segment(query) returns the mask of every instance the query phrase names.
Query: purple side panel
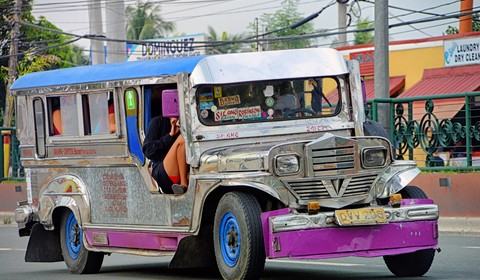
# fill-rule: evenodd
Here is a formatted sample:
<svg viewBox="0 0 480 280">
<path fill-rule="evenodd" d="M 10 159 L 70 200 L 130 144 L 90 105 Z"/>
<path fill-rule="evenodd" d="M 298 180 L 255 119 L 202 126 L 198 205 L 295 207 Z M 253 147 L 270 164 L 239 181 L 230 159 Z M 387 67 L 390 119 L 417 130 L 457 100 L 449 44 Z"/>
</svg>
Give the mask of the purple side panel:
<svg viewBox="0 0 480 280">
<path fill-rule="evenodd" d="M 161 234 L 157 233 L 135 232 L 109 231 L 93 230 L 85 230 L 87 241 L 91 246 L 112 247 L 143 249 L 147 249 L 163 251 L 176 251 L 179 241 L 186 236 L 179 234 Z M 108 244 L 95 244 L 93 235 L 95 234 L 108 235 Z"/>
<path fill-rule="evenodd" d="M 437 221 L 429 221 L 403 222 L 382 225 L 346 227 L 301 230 L 276 233 L 270 233 L 267 239 L 268 241 L 267 257 L 272 258 L 288 257 L 295 258 L 324 258 L 354 256 L 371 257 L 412 252 L 422 249 L 433 248 L 437 248 L 438 242 L 438 230 Z M 280 250 L 275 252 L 273 244 L 276 242 Z"/>
</svg>

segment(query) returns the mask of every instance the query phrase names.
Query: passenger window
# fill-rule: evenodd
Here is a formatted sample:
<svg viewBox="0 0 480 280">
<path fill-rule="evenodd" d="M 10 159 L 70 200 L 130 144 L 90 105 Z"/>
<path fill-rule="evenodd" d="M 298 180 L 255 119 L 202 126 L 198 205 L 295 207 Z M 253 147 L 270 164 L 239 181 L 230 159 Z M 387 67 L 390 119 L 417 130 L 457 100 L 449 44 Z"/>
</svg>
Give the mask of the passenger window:
<svg viewBox="0 0 480 280">
<path fill-rule="evenodd" d="M 84 123 L 85 135 L 103 135 L 117 132 L 116 131 L 116 127 L 114 109 L 113 96 L 113 92 L 105 92 L 103 93 L 98 93 L 86 95 L 83 95 L 82 98 L 84 117 Z"/>
<path fill-rule="evenodd" d="M 80 135 L 79 134 L 78 123 L 78 115 L 77 104 L 75 95 L 69 95 L 67 96 L 51 97 L 47 98 L 48 108 L 50 117 L 49 128 L 49 136 L 57 135 L 76 136 Z"/>
<path fill-rule="evenodd" d="M 49 136 L 55 136 L 59 135 L 66 136 L 95 135 L 107 135 L 116 132 L 116 125 L 115 112 L 113 98 L 113 92 L 101 92 L 89 94 L 47 97 L 47 105 L 49 117 Z M 83 115 L 80 115 L 80 110 Z"/>
<path fill-rule="evenodd" d="M 45 157 L 46 152 L 45 151 L 45 135 L 44 110 L 43 103 L 41 99 L 37 98 L 38 99 L 34 99 L 33 103 L 34 111 L 35 133 L 36 139 L 36 151 L 38 156 L 41 157 Z"/>
</svg>

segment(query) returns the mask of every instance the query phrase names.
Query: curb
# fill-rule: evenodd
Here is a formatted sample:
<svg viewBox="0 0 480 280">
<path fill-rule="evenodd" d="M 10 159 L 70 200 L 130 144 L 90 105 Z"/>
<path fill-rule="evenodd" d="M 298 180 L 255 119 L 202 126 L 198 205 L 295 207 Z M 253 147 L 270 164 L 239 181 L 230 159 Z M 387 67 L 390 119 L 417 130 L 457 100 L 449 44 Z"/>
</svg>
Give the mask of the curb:
<svg viewBox="0 0 480 280">
<path fill-rule="evenodd" d="M 442 232 L 461 233 L 480 234 L 480 217 L 439 217 L 439 231 Z"/>
</svg>

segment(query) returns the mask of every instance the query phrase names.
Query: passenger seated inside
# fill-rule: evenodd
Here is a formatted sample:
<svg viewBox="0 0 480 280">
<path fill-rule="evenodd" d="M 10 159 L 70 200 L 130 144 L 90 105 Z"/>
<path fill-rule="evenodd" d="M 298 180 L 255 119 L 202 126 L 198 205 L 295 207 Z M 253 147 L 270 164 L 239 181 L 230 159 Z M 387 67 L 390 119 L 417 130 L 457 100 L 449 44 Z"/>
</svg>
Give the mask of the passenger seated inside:
<svg viewBox="0 0 480 280">
<path fill-rule="evenodd" d="M 152 175 L 161 189 L 163 193 L 170 194 L 180 194 L 186 191 L 188 184 L 188 173 L 189 167 L 186 161 L 185 141 L 182 135 L 180 134 L 178 104 L 178 96 L 173 97 L 169 94 L 170 100 L 162 92 L 162 103 L 166 106 L 162 106 L 163 116 L 155 116 L 150 122 L 142 149 L 145 156 L 151 160 L 152 164 Z M 176 111 L 171 109 L 176 107 Z"/>
<path fill-rule="evenodd" d="M 108 111 L 109 125 L 109 129 L 110 133 L 114 133 L 116 132 L 116 128 L 115 111 L 114 106 L 113 99 L 109 99 L 108 102 Z"/>
<path fill-rule="evenodd" d="M 61 135 L 62 133 L 62 126 L 61 111 L 59 107 L 55 109 L 54 109 L 52 113 L 54 135 Z"/>
<path fill-rule="evenodd" d="M 275 115 L 276 117 L 287 116 L 293 113 L 295 109 L 299 109 L 300 105 L 299 101 L 297 97 L 294 93 L 292 85 L 290 81 L 284 81 L 278 88 L 275 94 L 276 99 L 274 107 Z"/>
</svg>

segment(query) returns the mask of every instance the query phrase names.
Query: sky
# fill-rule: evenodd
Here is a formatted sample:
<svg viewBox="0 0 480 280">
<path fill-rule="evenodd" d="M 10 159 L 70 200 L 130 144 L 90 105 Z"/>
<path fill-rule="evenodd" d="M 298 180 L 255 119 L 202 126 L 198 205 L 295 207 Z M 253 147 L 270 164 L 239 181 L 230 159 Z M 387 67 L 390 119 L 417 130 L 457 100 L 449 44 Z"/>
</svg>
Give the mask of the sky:
<svg viewBox="0 0 480 280">
<path fill-rule="evenodd" d="M 174 34 L 192 34 L 207 33 L 208 26 L 212 26 L 218 35 L 225 31 L 229 34 L 249 33 L 248 25 L 266 13 L 272 13 L 281 8 L 282 0 L 159 0 L 151 0 L 150 2 L 159 3 L 162 11 L 161 15 L 164 20 L 174 22 L 176 27 Z M 33 13 L 35 17 L 43 16 L 65 32 L 81 35 L 89 34 L 89 28 L 87 6 L 87 0 L 34 0 Z M 394 24 L 429 18 L 434 14 L 439 15 L 457 14 L 460 10 L 460 0 L 389 0 L 389 24 Z M 389 32 L 390 41 L 410 39 L 426 38 L 443 35 L 449 25 L 458 27 L 458 19 L 442 20 L 391 28 Z M 355 30 L 357 17 L 374 20 L 374 0 L 368 0 L 367 2 L 350 0 L 347 11 L 354 7 L 351 26 L 346 30 Z M 324 10 L 318 17 L 311 21 L 316 29 L 326 29 L 334 31 L 338 26 L 338 11 L 337 4 Z M 317 12 L 335 0 L 299 0 L 298 11 L 306 17 Z M 88 39 L 81 39 L 75 44 L 88 50 L 90 43 Z M 334 38 L 333 37 L 318 41 L 319 45 L 328 47 Z M 480 0 L 473 0 L 474 9 L 480 9 Z M 136 1 L 125 0 L 125 5 L 133 5 Z M 347 40 L 353 40 L 353 35 L 349 34 Z M 105 12 L 102 19 L 105 21 Z"/>
</svg>

